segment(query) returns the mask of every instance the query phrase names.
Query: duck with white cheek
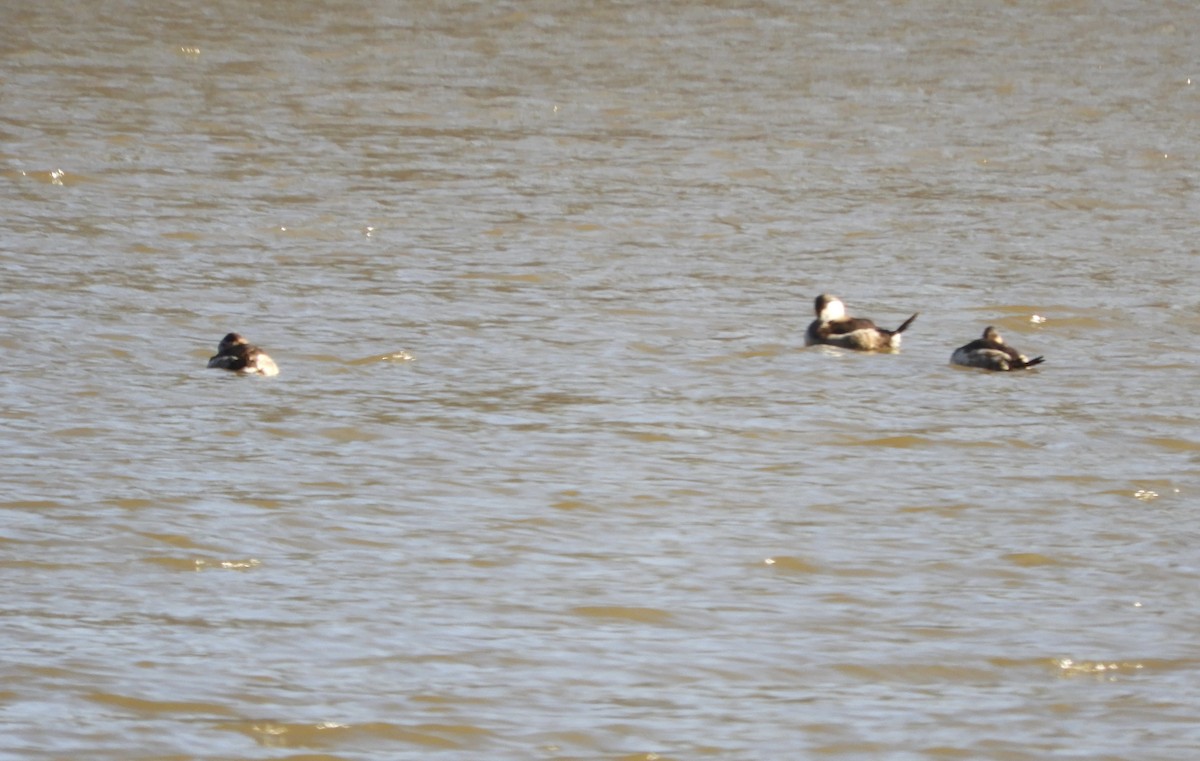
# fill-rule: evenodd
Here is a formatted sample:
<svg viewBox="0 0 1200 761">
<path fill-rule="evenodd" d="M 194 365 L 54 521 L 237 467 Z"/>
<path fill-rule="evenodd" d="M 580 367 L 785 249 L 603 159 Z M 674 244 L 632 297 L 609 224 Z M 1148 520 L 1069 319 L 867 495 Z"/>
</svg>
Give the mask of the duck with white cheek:
<svg viewBox="0 0 1200 761">
<path fill-rule="evenodd" d="M 815 299 L 816 319 L 808 326 L 805 337 L 805 346 L 826 345 L 861 351 L 897 351 L 901 344 L 901 335 L 919 315 L 915 313 L 894 330 L 881 329 L 870 319 L 848 317 L 844 303 L 838 297 L 823 293 Z"/>
</svg>

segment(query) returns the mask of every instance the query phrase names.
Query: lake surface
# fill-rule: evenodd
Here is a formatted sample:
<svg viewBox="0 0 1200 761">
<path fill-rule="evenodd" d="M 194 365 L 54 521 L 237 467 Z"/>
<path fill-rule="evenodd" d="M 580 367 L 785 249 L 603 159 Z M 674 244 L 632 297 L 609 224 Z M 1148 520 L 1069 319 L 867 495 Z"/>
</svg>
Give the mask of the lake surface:
<svg viewBox="0 0 1200 761">
<path fill-rule="evenodd" d="M 0 756 L 4 759 L 981 759 L 1193 759 L 1200 750 L 1200 483 L 1198 182 L 1200 7 L 1192 3 L 690 2 L 636 3 L 256 2 L 45 2 L 0 9 L 0 350 Z M 802 347 L 819 292 L 890 328 L 920 311 L 898 355 Z M 949 353 L 991 324 L 1044 365 L 1024 374 L 991 374 L 948 366 Z M 204 367 L 227 331 L 241 331 L 280 363 L 278 378 L 241 377 Z"/>
</svg>

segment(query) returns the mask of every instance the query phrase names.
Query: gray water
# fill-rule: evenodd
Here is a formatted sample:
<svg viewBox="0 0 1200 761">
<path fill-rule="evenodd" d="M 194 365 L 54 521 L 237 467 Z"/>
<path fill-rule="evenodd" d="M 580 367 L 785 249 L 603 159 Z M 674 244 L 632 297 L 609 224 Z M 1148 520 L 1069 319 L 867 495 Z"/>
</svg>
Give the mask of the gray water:
<svg viewBox="0 0 1200 761">
<path fill-rule="evenodd" d="M 1197 144 L 1200 8 L 1191 3 L 594 3 L 572 11 L 556 3 L 46 2 L 0 10 L 0 350 L 0 756 L 6 759 L 1047 759 L 1193 759 L 1200 750 L 1198 425 Z M 822 291 L 890 328 L 921 311 L 898 355 L 803 348 L 802 332 Z M 995 375 L 948 366 L 949 353 L 991 324 L 1044 365 L 1028 373 Z M 238 330 L 279 362 L 279 378 L 242 377 L 204 368 L 222 334 Z"/>
</svg>

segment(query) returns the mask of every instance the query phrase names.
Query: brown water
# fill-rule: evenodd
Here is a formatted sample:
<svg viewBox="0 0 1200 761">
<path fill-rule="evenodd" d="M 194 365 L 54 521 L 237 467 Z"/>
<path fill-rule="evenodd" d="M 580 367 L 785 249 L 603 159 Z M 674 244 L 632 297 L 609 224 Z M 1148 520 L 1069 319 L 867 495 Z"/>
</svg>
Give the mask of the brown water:
<svg viewBox="0 0 1200 761">
<path fill-rule="evenodd" d="M 1200 751 L 1199 411 L 1190 396 L 1200 380 L 1197 224 L 1200 10 L 1194 3 L 596 3 L 568 12 L 559 3 L 46 2 L 0 10 L 0 191 L 5 212 L 0 243 L 0 431 L 0 755 L 5 759 L 927 759 L 1191 759 Z M 813 296 L 828 290 L 888 326 L 921 311 L 898 356 L 801 348 Z M 948 367 L 949 353 L 991 324 L 1046 365 L 1025 375 L 991 375 Z M 283 369 L 275 379 L 238 378 L 203 366 L 230 329 L 265 347 Z"/>
</svg>

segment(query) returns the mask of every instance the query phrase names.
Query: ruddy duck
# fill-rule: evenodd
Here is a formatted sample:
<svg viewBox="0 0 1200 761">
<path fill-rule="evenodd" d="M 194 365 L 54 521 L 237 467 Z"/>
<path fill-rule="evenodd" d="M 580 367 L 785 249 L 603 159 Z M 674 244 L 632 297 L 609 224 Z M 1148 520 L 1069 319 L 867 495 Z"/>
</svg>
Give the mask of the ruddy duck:
<svg viewBox="0 0 1200 761">
<path fill-rule="evenodd" d="M 1043 355 L 1030 359 L 1005 343 L 1003 337 L 990 325 L 985 330 L 981 339 L 975 340 L 955 350 L 951 358 L 951 364 L 981 368 L 996 371 L 1008 371 L 1026 369 L 1045 362 Z"/>
<path fill-rule="evenodd" d="M 912 315 L 895 330 L 889 330 L 878 328 L 872 320 L 847 317 L 844 303 L 834 295 L 822 294 L 815 299 L 816 319 L 808 326 L 805 337 L 805 346 L 821 344 L 863 351 L 894 351 L 899 349 L 901 342 L 901 333 L 912 324 L 918 314 Z"/>
<path fill-rule="evenodd" d="M 237 333 L 229 333 L 220 341 L 217 354 L 209 360 L 208 367 L 229 370 L 245 374 L 258 374 L 266 376 L 276 376 L 279 372 L 276 363 L 264 352 Z"/>
</svg>

